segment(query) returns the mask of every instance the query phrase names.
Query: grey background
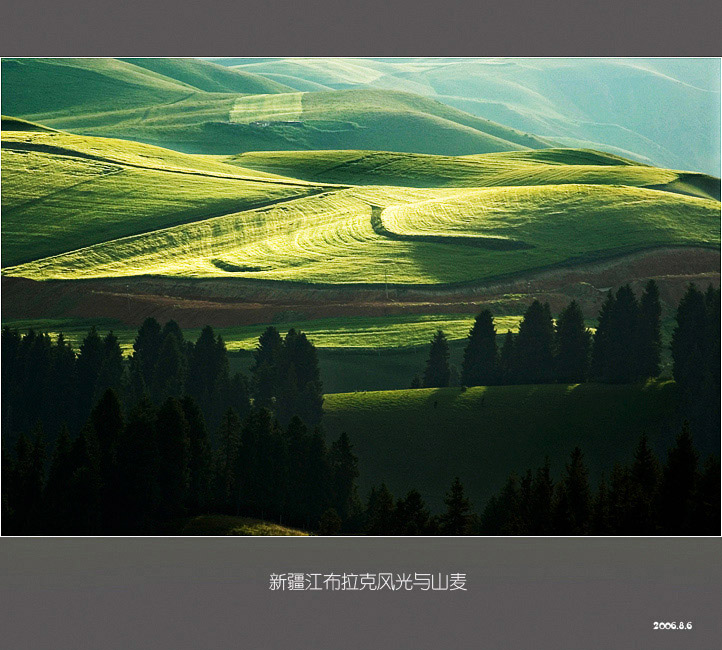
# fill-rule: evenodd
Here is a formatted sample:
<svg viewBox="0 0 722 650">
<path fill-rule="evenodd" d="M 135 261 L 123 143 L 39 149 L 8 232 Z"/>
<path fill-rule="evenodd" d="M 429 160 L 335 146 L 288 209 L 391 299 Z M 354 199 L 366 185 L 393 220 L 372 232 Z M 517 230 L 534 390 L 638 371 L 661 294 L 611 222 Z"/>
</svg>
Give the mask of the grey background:
<svg viewBox="0 0 722 650">
<path fill-rule="evenodd" d="M 492 2 L 477 0 L 344 0 L 111 0 L 3 0 L 0 44 L 2 56 L 480 56 L 722 56 L 719 32 L 722 15 L 722 4 L 716 0 L 507 0 Z"/>
<path fill-rule="evenodd" d="M 77 539 L 4 538 L 0 540 L 0 647 L 22 650 L 266 648 L 533 649 L 578 650 L 673 648 L 710 650 L 720 646 L 722 579 L 720 538 L 566 539 L 496 538 L 263 538 Z M 721 56 L 722 3 L 665 1 L 561 2 L 508 0 L 503 3 L 372 0 L 357 3 L 252 1 L 198 2 L 5 0 L 0 11 L 0 56 L 695 56 Z M 469 592 L 288 593 L 268 591 L 268 574 L 291 572 L 467 572 Z M 653 631 L 653 621 L 692 621 L 693 631 Z"/>
<path fill-rule="evenodd" d="M 23 650 L 186 648 L 245 648 L 436 649 L 458 648 L 587 650 L 635 648 L 710 650 L 719 646 L 722 630 L 718 607 L 722 601 L 722 578 L 718 538 L 589 538 L 585 539 L 501 538 L 210 538 L 82 539 L 4 538 L 2 545 L 0 595 L 1 647 Z M 294 572 L 340 573 L 345 572 L 466 572 L 468 592 L 270 592 L 268 574 Z M 692 631 L 653 631 L 653 621 L 692 621 Z"/>
</svg>

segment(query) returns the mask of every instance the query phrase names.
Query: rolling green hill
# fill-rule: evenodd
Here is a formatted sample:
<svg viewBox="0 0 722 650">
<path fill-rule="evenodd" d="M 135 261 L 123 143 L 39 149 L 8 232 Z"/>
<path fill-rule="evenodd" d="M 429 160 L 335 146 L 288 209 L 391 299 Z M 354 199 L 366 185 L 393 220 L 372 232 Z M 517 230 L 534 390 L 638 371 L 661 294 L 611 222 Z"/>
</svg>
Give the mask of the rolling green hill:
<svg viewBox="0 0 722 650">
<path fill-rule="evenodd" d="M 548 141 L 464 112 L 434 100 L 409 93 L 370 88 L 318 92 L 314 85 L 305 84 L 302 92 L 264 77 L 194 59 L 5 59 L 3 65 L 3 108 L 6 114 L 81 134 L 129 139 L 164 146 L 191 153 L 233 154 L 248 150 L 379 149 L 458 155 L 551 146 Z"/>
<path fill-rule="evenodd" d="M 320 191 L 307 183 L 223 164 L 208 158 L 191 156 L 146 145 L 101 138 L 92 138 L 45 130 L 36 124 L 31 132 L 16 129 L 26 124 L 2 118 L 2 180 L 3 236 L 2 261 L 4 266 L 49 256 L 138 233 L 263 205 Z"/>
<path fill-rule="evenodd" d="M 620 157 L 591 150 L 544 149 L 532 151 L 500 153 L 458 157 L 370 151 L 318 151 L 250 152 L 227 158 L 226 162 L 254 169 L 312 181 L 361 185 L 394 185 L 410 187 L 476 187 L 534 185 L 569 183 L 623 185 L 663 189 L 720 200 L 719 180 L 706 175 L 672 171 L 633 162 Z"/>
<path fill-rule="evenodd" d="M 10 130 L 3 133 L 4 274 L 39 279 L 72 279 L 148 275 L 255 278 L 302 282 L 376 284 L 445 284 L 472 283 L 564 264 L 594 260 L 653 247 L 681 245 L 718 247 L 720 202 L 709 198 L 714 179 L 634 164 L 617 157 L 585 151 L 550 150 L 455 158 L 392 155 L 375 152 L 337 152 L 288 155 L 257 154 L 235 158 L 234 163 L 256 165 L 261 171 L 231 165 L 212 157 L 191 156 L 141 144 L 55 132 Z M 359 181 L 393 182 L 399 185 L 321 185 L 268 173 L 270 169 L 315 178 L 351 179 L 358 172 Z"/>
<path fill-rule="evenodd" d="M 207 219 L 104 242 L 79 250 L 4 269 L 5 274 L 36 279 L 71 279 L 147 275 L 199 277 L 223 276 L 329 283 L 454 284 L 476 282 L 556 265 L 588 261 L 658 246 L 689 245 L 719 246 L 719 202 L 661 191 L 634 187 L 566 184 L 475 189 L 413 189 L 378 186 L 334 190 L 271 206 Z"/>
<path fill-rule="evenodd" d="M 573 447 L 579 445 L 584 453 L 592 481 L 597 481 L 602 471 L 608 474 L 615 462 L 630 462 L 641 432 L 645 431 L 659 454 L 665 451 L 677 432 L 672 422 L 677 399 L 674 382 L 651 382 L 645 385 L 603 385 L 595 384 L 477 387 L 464 390 L 457 388 L 370 392 L 326 395 L 324 403 L 324 426 L 329 440 L 335 439 L 342 430 L 348 433 L 359 461 L 361 495 L 366 496 L 371 486 L 385 482 L 396 496 L 402 496 L 412 488 L 418 489 L 436 512 L 443 508 L 443 497 L 455 476 L 459 476 L 476 509 L 481 510 L 489 497 L 501 487 L 509 474 L 541 466 L 549 456 L 553 475 L 559 477 Z"/>
<path fill-rule="evenodd" d="M 371 87 L 406 91 L 432 98 L 470 113 L 559 143 L 564 146 L 601 149 L 662 166 L 720 175 L 720 59 L 560 58 L 485 58 L 421 57 L 415 58 L 283 58 L 218 60 L 221 64 L 277 80 L 301 91 L 306 82 L 336 89 Z"/>
<path fill-rule="evenodd" d="M 230 69 L 207 61 L 188 58 L 125 58 L 120 60 L 157 73 L 206 92 L 219 93 L 255 94 L 279 93 L 288 92 L 294 89 L 261 76 L 243 71 Z"/>
</svg>

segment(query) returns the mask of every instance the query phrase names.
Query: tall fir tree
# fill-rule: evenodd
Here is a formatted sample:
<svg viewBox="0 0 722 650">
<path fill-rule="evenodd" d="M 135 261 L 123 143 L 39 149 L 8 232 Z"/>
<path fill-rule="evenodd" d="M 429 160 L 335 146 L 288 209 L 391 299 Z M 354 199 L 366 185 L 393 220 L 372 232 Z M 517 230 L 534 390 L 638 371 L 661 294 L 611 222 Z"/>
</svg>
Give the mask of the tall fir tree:
<svg viewBox="0 0 722 650">
<path fill-rule="evenodd" d="M 472 506 L 465 494 L 464 489 L 459 477 L 455 477 L 450 488 L 445 497 L 444 502 L 446 506 L 446 510 L 441 517 L 440 523 L 440 527 L 442 534 L 449 535 L 467 535 L 472 533 Z"/>
<path fill-rule="evenodd" d="M 134 352 L 131 357 L 131 364 L 142 379 L 143 384 L 147 387 L 151 386 L 153 382 L 153 377 L 163 341 L 162 328 L 155 318 L 149 317 L 143 323 L 139 329 L 133 345 Z"/>
<path fill-rule="evenodd" d="M 685 422 L 681 432 L 678 436 L 674 446 L 670 449 L 663 471 L 658 504 L 662 533 L 679 535 L 692 534 L 693 530 L 696 489 L 698 478 L 698 454 L 694 446 L 688 423 Z"/>
<path fill-rule="evenodd" d="M 470 330 L 464 353 L 460 381 L 463 386 L 492 385 L 498 383 L 499 365 L 498 352 L 496 342 L 496 330 L 494 326 L 493 317 L 489 310 L 483 310 L 476 318 L 474 324 Z"/>
<path fill-rule="evenodd" d="M 193 398 L 187 395 L 180 401 L 188 428 L 189 447 L 188 464 L 188 476 L 187 510 L 191 513 L 199 513 L 206 512 L 211 505 L 212 453 L 210 442 L 202 414 L 197 404 Z"/>
<path fill-rule="evenodd" d="M 438 330 L 432 340 L 429 355 L 423 377 L 423 387 L 430 388 L 445 387 L 449 385 L 450 373 L 449 359 L 450 355 L 448 342 L 446 336 L 443 331 Z"/>
<path fill-rule="evenodd" d="M 410 536 L 425 535 L 429 530 L 430 513 L 420 493 L 417 490 L 413 489 L 407 493 L 405 497 L 398 500 L 396 506 L 395 518 L 396 522 L 396 534 Z"/>
<path fill-rule="evenodd" d="M 615 299 L 611 290 L 609 290 L 601 307 L 597 320 L 597 327 L 593 337 L 593 342 L 590 371 L 593 378 L 599 381 L 606 382 L 610 375 L 610 367 L 612 314 L 615 308 Z"/>
<path fill-rule="evenodd" d="M 158 454 L 158 479 L 159 491 L 158 514 L 162 520 L 181 516 L 185 513 L 185 506 L 187 502 L 189 482 L 189 461 L 190 451 L 189 428 L 182 406 L 176 398 L 168 397 L 158 411 L 156 422 L 156 443 Z"/>
<path fill-rule="evenodd" d="M 589 371 L 591 344 L 591 334 L 585 325 L 582 311 L 577 302 L 573 301 L 561 312 L 556 325 L 556 348 L 555 369 L 556 379 L 563 383 L 580 383 L 586 381 Z"/>
<path fill-rule="evenodd" d="M 553 371 L 553 358 L 554 328 L 548 304 L 543 306 L 538 300 L 534 300 L 525 313 L 520 325 L 518 334 L 515 341 L 514 368 L 513 372 L 520 383 L 546 383 L 551 380 Z"/>
<path fill-rule="evenodd" d="M 576 447 L 572 452 L 569 463 L 566 465 L 565 474 L 562 482 L 560 496 L 557 506 L 557 521 L 563 528 L 557 532 L 561 534 L 574 535 L 583 535 L 589 532 L 591 509 L 591 492 L 589 484 L 588 473 L 580 448 Z"/>
<path fill-rule="evenodd" d="M 105 346 L 94 325 L 81 343 L 76 365 L 76 371 L 78 395 L 78 425 L 82 426 L 88 418 L 95 399 L 98 381 L 105 356 Z"/>
<path fill-rule="evenodd" d="M 701 389 L 703 381 L 703 375 L 700 371 L 705 367 L 708 352 L 706 344 L 707 334 L 707 312 L 704 295 L 692 283 L 678 305 L 676 317 L 677 323 L 672 336 L 671 347 L 673 362 L 673 375 L 678 385 L 688 399 L 693 398 Z"/>
<path fill-rule="evenodd" d="M 270 326 L 261 334 L 256 348 L 253 353 L 254 360 L 251 368 L 252 386 L 252 393 L 255 406 L 270 408 L 274 408 L 274 398 L 278 395 L 280 386 L 282 366 L 283 346 L 283 340 L 275 327 Z"/>
<path fill-rule="evenodd" d="M 396 529 L 395 504 L 394 498 L 384 482 L 379 488 L 373 487 L 370 493 L 367 504 L 365 515 L 365 522 L 364 531 L 369 535 L 373 535 L 382 536 L 395 534 Z"/>
<path fill-rule="evenodd" d="M 628 383 L 636 381 L 640 377 L 639 350 L 638 346 L 640 314 L 638 302 L 634 293 L 629 285 L 623 285 L 616 293 L 614 307 L 610 315 L 608 375 L 606 380 L 612 383 Z"/>
<path fill-rule="evenodd" d="M 638 353 L 639 357 L 639 371 L 642 378 L 658 376 L 660 371 L 661 349 L 661 315 L 662 311 L 657 284 L 654 280 L 648 280 L 640 300 L 640 311 Z"/>
<path fill-rule="evenodd" d="M 249 500 L 244 487 L 250 480 L 249 472 L 242 462 L 249 459 L 251 452 L 250 444 L 243 445 L 241 438 L 242 432 L 241 422 L 233 409 L 228 409 L 222 419 L 219 431 L 219 446 L 215 457 L 213 477 L 215 506 L 223 512 L 236 515 L 240 514 L 242 506 L 247 504 Z M 241 456 L 241 446 L 245 447 Z M 247 465 L 252 466 L 253 459 Z"/>
<path fill-rule="evenodd" d="M 650 535 L 655 534 L 656 520 L 655 506 L 660 477 L 660 469 L 658 460 L 650 446 L 648 436 L 644 432 L 640 437 L 636 450 L 631 470 L 632 487 L 629 505 L 631 509 L 630 521 L 636 533 L 642 535 Z"/>
<path fill-rule="evenodd" d="M 333 497 L 334 508 L 346 527 L 350 525 L 360 510 L 356 482 L 359 475 L 357 458 L 353 451 L 353 447 L 346 432 L 342 432 L 337 440 L 333 442 L 330 453 L 331 489 Z"/>
</svg>

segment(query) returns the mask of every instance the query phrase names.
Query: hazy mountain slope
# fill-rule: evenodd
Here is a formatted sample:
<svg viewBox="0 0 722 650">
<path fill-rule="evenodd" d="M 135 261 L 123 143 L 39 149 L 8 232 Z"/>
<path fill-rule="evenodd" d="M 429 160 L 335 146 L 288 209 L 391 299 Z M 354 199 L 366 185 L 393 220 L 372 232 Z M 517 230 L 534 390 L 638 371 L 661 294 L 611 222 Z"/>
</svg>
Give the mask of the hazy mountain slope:
<svg viewBox="0 0 722 650">
<path fill-rule="evenodd" d="M 281 92 L 289 88 L 256 75 L 197 60 L 169 59 L 76 59 L 70 60 L 11 60 L 3 62 L 3 104 L 9 107 L 8 113 L 56 128 L 83 134 L 129 139 L 168 147 L 191 153 L 231 154 L 252 150 L 363 149 L 392 150 L 456 155 L 546 147 L 552 143 L 469 114 L 429 98 L 407 93 L 369 88 L 314 92 Z M 316 83 L 308 81 L 300 85 L 315 88 Z"/>
<path fill-rule="evenodd" d="M 289 76 L 337 88 L 374 87 L 403 90 L 435 98 L 457 108 L 511 127 L 570 145 L 607 149 L 669 167 L 720 174 L 720 61 L 716 59 L 484 59 L 430 58 L 387 59 L 294 59 L 252 60 L 246 64 L 237 58 L 230 62 L 234 69 L 269 75 L 284 74 L 288 85 L 294 85 Z"/>
<path fill-rule="evenodd" d="M 230 69 L 214 63 L 197 59 L 183 58 L 125 58 L 121 60 L 136 66 L 149 70 L 178 81 L 206 92 L 222 92 L 248 94 L 277 93 L 292 91 L 293 88 L 268 79 L 266 77 L 239 70 Z"/>
</svg>

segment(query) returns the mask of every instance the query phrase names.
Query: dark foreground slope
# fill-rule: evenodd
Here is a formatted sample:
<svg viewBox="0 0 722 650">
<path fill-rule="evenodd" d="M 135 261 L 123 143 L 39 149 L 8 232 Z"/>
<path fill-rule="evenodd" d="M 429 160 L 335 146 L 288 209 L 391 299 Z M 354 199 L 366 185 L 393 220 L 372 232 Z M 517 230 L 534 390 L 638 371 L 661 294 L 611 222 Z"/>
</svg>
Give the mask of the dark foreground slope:
<svg viewBox="0 0 722 650">
<path fill-rule="evenodd" d="M 330 441 L 343 430 L 349 434 L 359 460 L 361 495 L 365 498 L 370 488 L 384 481 L 396 496 L 402 496 L 412 488 L 418 489 L 434 511 L 441 509 L 443 497 L 455 476 L 460 477 L 477 511 L 481 510 L 490 496 L 501 487 L 509 474 L 540 466 L 548 455 L 555 478 L 561 474 L 573 448 L 578 445 L 584 453 L 592 481 L 596 482 L 604 471 L 608 476 L 615 462 L 629 462 L 641 434 L 646 431 L 656 452 L 661 454 L 669 447 L 678 431 L 674 416 L 677 400 L 674 381 L 634 385 L 549 385 L 430 389 L 337 394 L 325 396 L 325 425 Z"/>
</svg>

